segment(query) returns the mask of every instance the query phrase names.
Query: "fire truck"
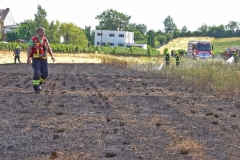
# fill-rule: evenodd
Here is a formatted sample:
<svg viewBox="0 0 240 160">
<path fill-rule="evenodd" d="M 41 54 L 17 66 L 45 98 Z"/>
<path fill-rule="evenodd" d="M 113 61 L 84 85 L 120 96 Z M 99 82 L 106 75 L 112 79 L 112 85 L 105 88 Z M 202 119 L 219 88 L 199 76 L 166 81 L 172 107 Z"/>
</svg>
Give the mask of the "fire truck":
<svg viewBox="0 0 240 160">
<path fill-rule="evenodd" d="M 193 40 L 188 42 L 188 49 L 187 54 L 188 58 L 199 59 L 207 59 L 212 57 L 212 53 L 211 51 L 213 50 L 213 46 L 211 46 L 210 42 L 206 41 L 195 41 Z"/>
<path fill-rule="evenodd" d="M 233 53 L 238 53 L 236 54 L 240 55 L 240 52 L 238 47 L 233 47 L 229 48 L 229 46 L 223 53 L 222 55 L 225 60 L 227 60 L 235 54 Z"/>
</svg>

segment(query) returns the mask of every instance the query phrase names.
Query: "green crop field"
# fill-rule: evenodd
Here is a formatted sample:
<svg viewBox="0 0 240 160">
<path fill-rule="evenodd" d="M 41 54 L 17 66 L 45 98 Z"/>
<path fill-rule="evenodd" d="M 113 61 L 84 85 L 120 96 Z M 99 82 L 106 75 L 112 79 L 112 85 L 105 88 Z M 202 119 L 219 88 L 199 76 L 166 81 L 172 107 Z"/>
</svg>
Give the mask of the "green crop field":
<svg viewBox="0 0 240 160">
<path fill-rule="evenodd" d="M 211 43 L 213 44 L 214 48 L 214 50 L 224 50 L 229 47 L 240 47 L 240 37 L 238 38 L 239 37 L 235 37 L 233 38 L 218 38 L 214 39 Z"/>
</svg>

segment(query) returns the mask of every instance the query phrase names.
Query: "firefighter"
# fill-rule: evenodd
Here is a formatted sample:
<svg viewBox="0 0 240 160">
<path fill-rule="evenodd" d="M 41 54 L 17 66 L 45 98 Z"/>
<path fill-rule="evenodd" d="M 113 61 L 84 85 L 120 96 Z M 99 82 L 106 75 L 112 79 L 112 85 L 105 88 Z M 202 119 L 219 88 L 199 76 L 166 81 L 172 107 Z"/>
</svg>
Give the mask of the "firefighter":
<svg viewBox="0 0 240 160">
<path fill-rule="evenodd" d="M 16 46 L 15 50 L 14 48 L 14 54 L 13 52 L 14 58 L 14 62 L 15 64 L 17 59 L 19 63 L 21 63 L 20 58 L 20 52 L 21 50 L 19 46 Z"/>
<path fill-rule="evenodd" d="M 50 46 L 47 39 L 44 35 L 45 34 L 45 30 L 43 27 L 39 27 L 36 32 L 37 32 L 36 36 L 33 36 L 28 43 L 28 51 L 27 64 L 30 65 L 32 61 L 32 66 L 34 73 L 32 82 L 34 91 L 35 91 L 35 94 L 39 94 L 41 90 L 41 86 L 43 82 L 44 82 L 48 75 L 48 67 L 47 56 L 47 52 L 49 53 L 53 62 L 55 61 L 55 59 Z"/>
<path fill-rule="evenodd" d="M 164 58 L 166 65 L 167 67 L 170 63 L 170 56 L 168 51 L 167 51 Z"/>
<path fill-rule="evenodd" d="M 172 50 L 171 53 L 171 57 L 175 56 L 174 55 L 174 50 Z"/>
<path fill-rule="evenodd" d="M 176 62 L 176 66 L 179 66 L 180 62 L 180 58 L 181 59 L 178 53 L 178 51 L 176 51 L 175 54 Z"/>
<path fill-rule="evenodd" d="M 235 51 L 234 53 L 233 57 L 234 55 L 234 61 L 236 65 L 239 60 L 239 57 L 237 53 Z"/>
<path fill-rule="evenodd" d="M 212 59 L 214 59 L 215 58 L 215 54 L 212 50 Z"/>
</svg>

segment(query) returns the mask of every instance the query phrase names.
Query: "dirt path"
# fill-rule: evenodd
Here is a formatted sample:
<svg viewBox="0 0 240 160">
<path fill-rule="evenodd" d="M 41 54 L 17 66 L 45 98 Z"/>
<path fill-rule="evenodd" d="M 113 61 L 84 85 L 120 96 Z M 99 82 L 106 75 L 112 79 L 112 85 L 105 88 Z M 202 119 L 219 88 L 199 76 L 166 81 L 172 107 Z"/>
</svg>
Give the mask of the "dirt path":
<svg viewBox="0 0 240 160">
<path fill-rule="evenodd" d="M 220 100 L 209 94 L 199 93 L 190 88 L 175 84 L 160 75 L 153 75 L 115 68 L 109 65 L 97 64 L 50 64 L 49 77 L 40 95 L 34 96 L 31 84 L 32 70 L 27 64 L 0 64 L 0 77 L 0 160 L 6 160 L 36 160 L 56 159 L 61 160 L 85 159 L 89 160 L 110 159 L 118 160 L 140 159 L 149 160 L 156 159 L 160 160 L 203 159 L 209 160 L 220 159 L 238 160 L 240 154 L 239 145 L 240 137 L 239 132 L 239 113 L 240 107 L 239 103 Z"/>
</svg>

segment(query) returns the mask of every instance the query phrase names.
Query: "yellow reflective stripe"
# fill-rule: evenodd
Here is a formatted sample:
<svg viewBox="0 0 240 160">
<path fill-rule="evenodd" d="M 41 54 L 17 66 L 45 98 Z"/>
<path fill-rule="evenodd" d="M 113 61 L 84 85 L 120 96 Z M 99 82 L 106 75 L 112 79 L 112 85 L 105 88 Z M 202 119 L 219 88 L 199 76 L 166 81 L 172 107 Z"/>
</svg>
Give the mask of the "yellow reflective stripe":
<svg viewBox="0 0 240 160">
<path fill-rule="evenodd" d="M 44 82 L 46 80 L 41 78 L 40 77 L 40 82 Z"/>
<path fill-rule="evenodd" d="M 33 58 L 39 58 L 39 55 L 37 54 L 33 54 Z"/>
<path fill-rule="evenodd" d="M 39 85 L 40 84 L 40 80 L 32 80 L 32 84 L 35 85 Z"/>
</svg>

